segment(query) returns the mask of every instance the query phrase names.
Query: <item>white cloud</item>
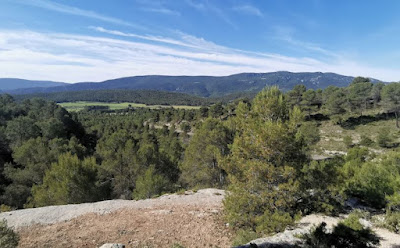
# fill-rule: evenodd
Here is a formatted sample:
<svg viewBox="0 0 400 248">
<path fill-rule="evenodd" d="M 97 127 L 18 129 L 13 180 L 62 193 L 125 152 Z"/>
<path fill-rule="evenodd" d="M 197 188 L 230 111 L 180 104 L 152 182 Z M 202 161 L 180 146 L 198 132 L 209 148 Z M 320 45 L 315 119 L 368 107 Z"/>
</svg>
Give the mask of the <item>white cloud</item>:
<svg viewBox="0 0 400 248">
<path fill-rule="evenodd" d="M 110 23 L 134 27 L 143 29 L 143 27 L 139 25 L 130 23 L 122 20 L 93 12 L 94 11 L 85 10 L 71 6 L 66 5 L 46 0 L 13 0 L 16 2 L 21 4 L 33 6 L 62 13 L 90 18 Z"/>
<path fill-rule="evenodd" d="M 197 3 L 191 0 L 185 0 L 186 3 L 190 6 L 198 10 L 203 11 L 207 8 L 206 7 L 205 4 L 201 3 L 202 2 L 197 2 Z"/>
<path fill-rule="evenodd" d="M 172 10 L 167 8 L 162 7 L 159 7 L 155 8 L 141 8 L 141 10 L 149 12 L 160 13 L 160 14 L 173 15 L 180 16 L 180 12 Z"/>
<path fill-rule="evenodd" d="M 72 82 L 87 81 L 98 81 L 126 76 L 160 74 L 165 75 L 226 75 L 244 72 L 268 72 L 284 70 L 296 72 L 309 71 L 335 72 L 353 76 L 360 75 L 369 76 L 384 80 L 393 80 L 400 78 L 400 72 L 393 70 L 366 67 L 352 61 L 342 60 L 336 60 L 329 64 L 309 57 L 300 58 L 284 56 L 277 54 L 265 54 L 233 49 L 215 44 L 206 40 L 178 32 L 179 38 L 175 39 L 160 37 L 131 34 L 104 29 L 102 31 L 139 39 L 136 41 L 130 41 L 112 38 L 54 33 L 43 33 L 27 31 L 20 31 L 0 30 L 0 42 L 2 46 L 0 53 L 0 77 L 12 77 Z"/>
<path fill-rule="evenodd" d="M 240 5 L 242 6 L 237 6 L 233 7 L 233 10 L 238 12 L 241 13 L 245 14 L 252 15 L 260 17 L 263 17 L 263 13 L 257 8 L 251 5 Z"/>
</svg>

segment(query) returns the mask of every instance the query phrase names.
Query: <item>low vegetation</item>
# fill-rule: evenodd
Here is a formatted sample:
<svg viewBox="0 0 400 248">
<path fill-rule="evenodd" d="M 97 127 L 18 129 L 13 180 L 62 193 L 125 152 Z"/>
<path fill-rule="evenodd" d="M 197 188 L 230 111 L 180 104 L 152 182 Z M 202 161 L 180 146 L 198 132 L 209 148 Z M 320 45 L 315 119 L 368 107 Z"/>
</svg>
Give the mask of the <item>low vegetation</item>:
<svg viewBox="0 0 400 248">
<path fill-rule="evenodd" d="M 312 213 L 338 214 L 345 210 L 345 202 L 351 198 L 360 204 L 381 211 L 386 211 L 386 227 L 398 232 L 398 213 L 400 206 L 400 159 L 397 123 L 400 102 L 396 95 L 400 82 L 387 85 L 379 83 L 373 84 L 364 78 L 357 78 L 346 88 L 329 87 L 324 90 L 311 90 L 299 85 L 285 94 L 276 87 L 269 87 L 260 92 L 252 101 L 242 99 L 225 104 L 219 103 L 207 107 L 178 109 L 174 108 L 151 109 L 125 105 L 124 109 L 87 108 L 78 112 L 69 112 L 55 103 L 37 99 L 30 99 L 18 102 L 8 95 L 0 96 L 0 146 L 1 152 L 0 169 L 1 175 L 0 198 L 3 209 L 86 202 L 117 198 L 132 199 L 150 198 L 164 193 L 181 191 L 190 188 L 213 187 L 229 189 L 224 204 L 226 220 L 238 234 L 237 242 L 282 231 L 288 226 L 293 225 L 300 216 Z M 375 246 L 372 232 L 360 228 L 347 221 L 335 227 L 332 233 L 328 233 L 322 224 L 308 238 L 310 245 L 316 242 L 328 246 L 339 240 L 358 240 Z M 322 159 L 313 160 L 311 155 L 322 155 Z M 319 234 L 325 241 L 315 240 Z M 349 236 L 341 236 L 346 231 Z"/>
<path fill-rule="evenodd" d="M 7 226 L 7 222 L 3 220 L 1 221 L 0 222 L 0 247 L 5 248 L 14 248 L 18 246 L 19 240 L 18 234 L 13 231 L 12 229 Z"/>
<path fill-rule="evenodd" d="M 318 226 L 309 234 L 303 236 L 304 242 L 300 247 L 305 248 L 316 248 L 347 247 L 351 248 L 364 247 L 377 247 L 379 244 L 379 239 L 370 229 L 358 228 L 355 229 L 345 223 L 340 223 L 333 228 L 332 232 L 328 232 L 326 228 L 326 223 L 323 222 Z"/>
</svg>

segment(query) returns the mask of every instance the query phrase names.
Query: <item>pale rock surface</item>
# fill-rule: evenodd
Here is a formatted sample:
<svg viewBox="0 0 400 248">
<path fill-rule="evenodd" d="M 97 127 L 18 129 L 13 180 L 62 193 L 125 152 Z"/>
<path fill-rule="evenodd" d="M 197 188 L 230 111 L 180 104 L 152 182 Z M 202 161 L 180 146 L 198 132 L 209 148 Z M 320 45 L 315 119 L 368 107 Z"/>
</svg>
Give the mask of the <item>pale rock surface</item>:
<svg viewBox="0 0 400 248">
<path fill-rule="evenodd" d="M 98 248 L 125 248 L 125 245 L 123 244 L 116 244 L 109 243 L 105 244 Z"/>
</svg>

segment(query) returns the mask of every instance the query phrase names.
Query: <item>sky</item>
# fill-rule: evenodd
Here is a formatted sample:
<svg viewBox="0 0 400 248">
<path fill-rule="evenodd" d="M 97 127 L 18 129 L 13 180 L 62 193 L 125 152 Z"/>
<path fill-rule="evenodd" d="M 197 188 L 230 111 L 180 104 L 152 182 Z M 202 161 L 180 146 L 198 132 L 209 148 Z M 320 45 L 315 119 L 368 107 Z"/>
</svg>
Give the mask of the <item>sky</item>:
<svg viewBox="0 0 400 248">
<path fill-rule="evenodd" d="M 67 82 L 97 82 L 114 78 L 141 75 L 209 75 L 220 76 L 246 72 L 268 72 L 281 71 L 304 72 L 332 72 L 345 75 L 371 77 L 385 81 L 400 81 L 400 0 L 369 0 L 185 0 L 0 0 L 0 78 L 18 78 Z"/>
</svg>

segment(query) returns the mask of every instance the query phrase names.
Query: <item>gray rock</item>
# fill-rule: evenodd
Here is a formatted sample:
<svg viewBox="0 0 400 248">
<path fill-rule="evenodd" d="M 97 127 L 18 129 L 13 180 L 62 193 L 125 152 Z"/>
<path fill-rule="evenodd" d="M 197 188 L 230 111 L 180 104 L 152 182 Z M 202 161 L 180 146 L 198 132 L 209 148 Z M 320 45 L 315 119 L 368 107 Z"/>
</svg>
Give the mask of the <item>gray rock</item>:
<svg viewBox="0 0 400 248">
<path fill-rule="evenodd" d="M 125 245 L 124 244 L 106 243 L 108 244 L 104 244 L 100 247 L 98 248 L 125 248 Z"/>
</svg>

